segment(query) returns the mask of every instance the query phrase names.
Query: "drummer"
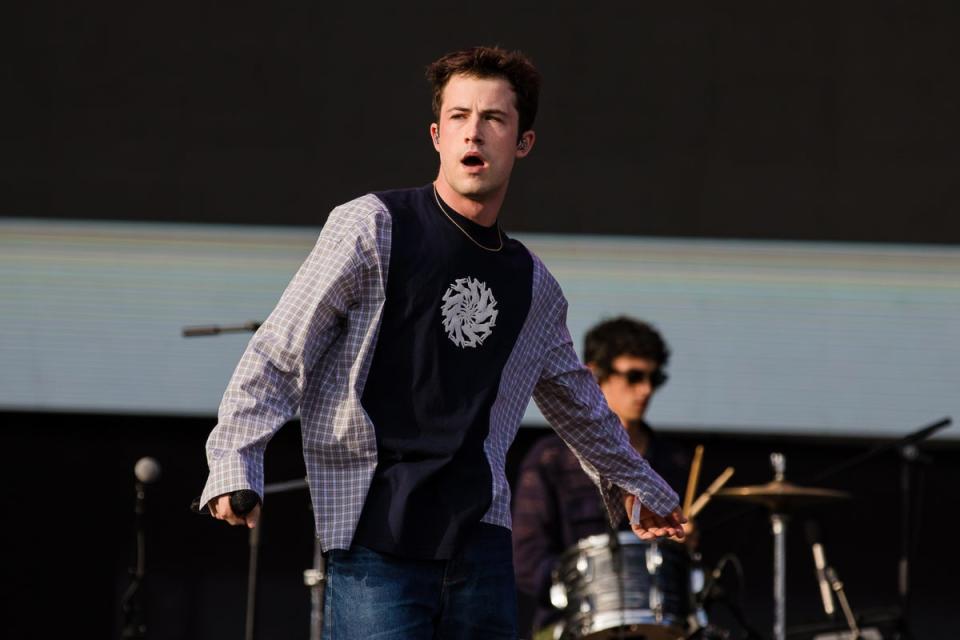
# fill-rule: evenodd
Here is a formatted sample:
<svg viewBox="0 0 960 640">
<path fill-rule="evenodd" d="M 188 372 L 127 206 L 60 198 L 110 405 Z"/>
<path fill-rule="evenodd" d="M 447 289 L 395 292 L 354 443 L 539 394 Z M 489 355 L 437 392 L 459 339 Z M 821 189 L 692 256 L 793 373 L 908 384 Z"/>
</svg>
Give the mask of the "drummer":
<svg viewBox="0 0 960 640">
<path fill-rule="evenodd" d="M 514 561 L 518 590 L 536 598 L 536 610 L 533 621 L 535 630 L 553 622 L 561 614 L 550 605 L 549 592 L 552 571 L 561 553 L 585 537 L 609 532 L 609 527 L 599 492 L 572 453 L 558 436 L 551 434 L 539 440 L 523 461 L 517 481 L 513 511 Z M 610 407 L 620 418 L 633 446 L 672 487 L 683 494 L 690 458 L 685 450 L 656 435 L 644 418 L 654 394 L 667 380 L 666 368 L 670 354 L 668 346 L 657 330 L 647 323 L 626 316 L 601 322 L 589 330 L 585 338 L 583 358 L 594 374 Z"/>
</svg>

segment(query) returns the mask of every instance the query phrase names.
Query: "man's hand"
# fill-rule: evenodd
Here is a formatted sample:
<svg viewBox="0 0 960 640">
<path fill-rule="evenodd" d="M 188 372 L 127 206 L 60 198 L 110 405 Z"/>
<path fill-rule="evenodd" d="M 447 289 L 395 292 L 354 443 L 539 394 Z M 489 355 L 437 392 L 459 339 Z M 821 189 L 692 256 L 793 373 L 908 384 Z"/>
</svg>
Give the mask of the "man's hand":
<svg viewBox="0 0 960 640">
<path fill-rule="evenodd" d="M 685 536 L 684 525 L 687 521 L 679 506 L 672 512 L 666 516 L 660 516 L 641 504 L 639 524 L 631 523 L 631 529 L 641 540 L 650 540 L 662 537 L 673 537 L 678 540 L 682 540 Z M 634 496 L 629 494 L 625 496 L 624 502 L 628 518 L 629 519 L 632 513 L 635 500 Z"/>
<path fill-rule="evenodd" d="M 669 539 L 682 544 L 685 544 L 690 551 L 696 551 L 699 547 L 700 535 L 700 531 L 695 525 L 695 521 L 690 519 L 685 523 L 683 525 L 684 535 L 682 539 L 675 536 Z"/>
<path fill-rule="evenodd" d="M 261 506 L 258 503 L 245 518 L 239 516 L 234 513 L 230 504 L 230 494 L 224 494 L 212 500 L 208 503 L 208 507 L 212 516 L 218 519 L 223 520 L 232 525 L 245 525 L 251 529 L 255 527 L 259 519 Z"/>
</svg>

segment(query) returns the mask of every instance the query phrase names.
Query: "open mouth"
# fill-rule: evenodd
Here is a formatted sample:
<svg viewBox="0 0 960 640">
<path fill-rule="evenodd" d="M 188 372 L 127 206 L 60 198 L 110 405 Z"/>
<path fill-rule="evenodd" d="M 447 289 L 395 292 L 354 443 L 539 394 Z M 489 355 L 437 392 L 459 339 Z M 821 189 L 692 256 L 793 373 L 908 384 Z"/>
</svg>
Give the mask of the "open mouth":
<svg viewBox="0 0 960 640">
<path fill-rule="evenodd" d="M 476 154 L 468 154 L 461 159 L 462 164 L 468 167 L 482 167 L 485 163 L 483 159 L 480 155 Z"/>
</svg>

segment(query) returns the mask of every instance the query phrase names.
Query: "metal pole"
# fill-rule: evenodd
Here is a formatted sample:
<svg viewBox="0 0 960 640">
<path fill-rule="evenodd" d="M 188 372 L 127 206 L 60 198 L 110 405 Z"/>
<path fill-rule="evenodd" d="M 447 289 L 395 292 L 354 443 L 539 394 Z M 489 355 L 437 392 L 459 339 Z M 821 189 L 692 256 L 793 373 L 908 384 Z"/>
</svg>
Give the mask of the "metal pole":
<svg viewBox="0 0 960 640">
<path fill-rule="evenodd" d="M 787 517 L 783 514 L 771 510 L 771 523 L 774 542 L 774 573 L 773 578 L 774 600 L 774 621 L 773 640 L 786 640 L 786 561 L 785 544 Z M 774 471 L 775 481 L 781 482 L 785 479 L 786 460 L 782 453 L 775 452 L 770 455 L 771 464 Z"/>
<path fill-rule="evenodd" d="M 778 513 L 771 513 L 771 523 L 774 540 L 774 574 L 773 578 L 774 600 L 774 625 L 773 634 L 774 640 L 785 640 L 786 636 L 786 567 L 785 540 L 787 519 L 785 515 Z"/>
<path fill-rule="evenodd" d="M 324 599 L 324 590 L 326 578 L 325 567 L 325 562 L 319 537 L 315 538 L 314 567 L 304 571 L 304 584 L 310 588 L 311 594 L 310 640 L 321 640 L 323 627 Z"/>
<path fill-rule="evenodd" d="M 254 640 L 255 635 L 256 615 L 255 617 L 256 605 L 256 594 L 258 571 L 258 556 L 260 541 L 260 532 L 263 525 L 263 518 L 262 513 L 260 519 L 255 527 L 249 531 L 249 544 L 250 548 L 249 555 L 246 614 L 245 623 L 245 640 Z"/>
</svg>

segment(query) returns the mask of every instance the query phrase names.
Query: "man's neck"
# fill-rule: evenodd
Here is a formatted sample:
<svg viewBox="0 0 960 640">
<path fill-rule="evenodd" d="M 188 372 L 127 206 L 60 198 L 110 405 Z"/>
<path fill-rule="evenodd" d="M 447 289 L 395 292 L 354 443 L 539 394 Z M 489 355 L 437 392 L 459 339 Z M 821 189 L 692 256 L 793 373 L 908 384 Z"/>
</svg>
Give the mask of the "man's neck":
<svg viewBox="0 0 960 640">
<path fill-rule="evenodd" d="M 442 200 L 459 214 L 482 226 L 491 227 L 495 225 L 506 194 L 505 188 L 480 200 L 461 195 L 452 189 L 440 175 L 434 183 L 437 193 Z"/>
</svg>

